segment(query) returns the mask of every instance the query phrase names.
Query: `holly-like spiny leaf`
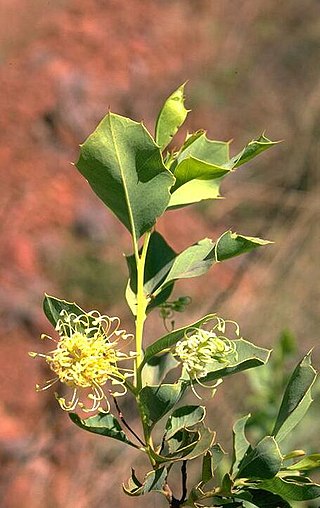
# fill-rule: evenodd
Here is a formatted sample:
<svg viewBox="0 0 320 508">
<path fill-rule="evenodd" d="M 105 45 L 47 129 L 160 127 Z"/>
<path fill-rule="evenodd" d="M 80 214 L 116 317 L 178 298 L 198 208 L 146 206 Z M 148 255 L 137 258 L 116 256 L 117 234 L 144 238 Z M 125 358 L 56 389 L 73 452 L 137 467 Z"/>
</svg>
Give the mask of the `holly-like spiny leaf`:
<svg viewBox="0 0 320 508">
<path fill-rule="evenodd" d="M 170 167 L 170 171 L 177 172 L 178 185 L 171 190 L 171 198 L 169 204 L 169 208 L 175 208 L 198 202 L 205 199 L 215 199 L 220 197 L 219 187 L 223 176 L 230 172 L 230 168 L 225 166 L 229 159 L 229 143 L 217 141 L 209 140 L 204 131 L 200 131 L 188 136 L 184 144 L 178 153 L 173 163 Z"/>
<path fill-rule="evenodd" d="M 165 444 L 167 449 L 167 454 L 166 451 L 161 453 L 162 460 L 166 461 L 175 459 L 179 460 L 184 457 L 193 449 L 200 437 L 199 432 L 185 429 L 180 429 L 176 434 L 172 436 L 167 440 L 165 440 Z"/>
<path fill-rule="evenodd" d="M 198 132 L 193 135 L 187 137 L 185 143 L 177 154 L 175 159 L 170 166 L 171 171 L 173 171 L 177 181 L 171 190 L 171 196 L 169 208 L 175 208 L 198 202 L 207 199 L 216 199 L 220 198 L 220 185 L 222 180 L 236 168 L 245 163 L 262 152 L 276 144 L 263 135 L 257 139 L 252 141 L 236 156 L 230 159 L 229 156 L 229 143 L 208 140 L 205 132 Z"/>
<path fill-rule="evenodd" d="M 219 167 L 226 165 L 229 161 L 229 149 L 230 143 L 221 141 L 212 140 L 208 139 L 205 131 L 201 130 L 189 135 L 188 135 L 184 143 L 178 153 L 175 161 L 173 165 L 170 169 L 175 173 L 176 169 L 181 162 L 191 157 Z"/>
<path fill-rule="evenodd" d="M 212 431 L 207 427 L 202 424 L 199 428 L 200 438 L 197 442 L 195 447 L 185 456 L 184 455 L 184 460 L 191 460 L 195 458 L 199 457 L 206 453 L 208 450 L 212 448 L 215 439 L 216 433 Z"/>
<path fill-rule="evenodd" d="M 219 179 L 231 171 L 226 168 L 200 160 L 194 157 L 190 156 L 181 161 L 177 166 L 175 170 L 174 174 L 176 181 L 171 191 L 173 193 L 180 187 L 185 184 L 194 180 L 212 180 Z"/>
<path fill-rule="evenodd" d="M 279 143 L 279 141 L 274 142 L 268 139 L 263 133 L 259 138 L 255 139 L 248 143 L 242 151 L 231 159 L 231 167 L 235 168 L 247 162 L 261 153 Z"/>
<path fill-rule="evenodd" d="M 227 231 L 218 239 L 215 245 L 215 250 L 214 255 L 215 261 L 223 261 L 231 258 L 251 251 L 261 246 L 264 246 L 273 243 L 273 242 L 255 237 L 241 235 L 231 231 Z"/>
<path fill-rule="evenodd" d="M 227 231 L 214 243 L 211 239 L 206 238 L 186 249 L 174 257 L 172 252 L 172 257 L 161 269 L 158 273 L 148 280 L 148 286 L 146 288 L 153 298 L 158 296 L 167 286 L 180 279 L 191 278 L 200 276 L 207 272 L 214 264 L 248 252 L 258 247 L 273 243 L 269 241 L 254 237 L 250 237 Z"/>
<path fill-rule="evenodd" d="M 146 266 L 144 280 L 144 292 L 150 299 L 147 310 L 151 310 L 168 299 L 171 293 L 176 280 L 197 277 L 207 272 L 214 264 L 248 252 L 258 247 L 266 245 L 272 242 L 254 237 L 250 237 L 227 231 L 214 243 L 211 239 L 205 238 L 178 254 L 173 250 L 158 232 L 152 233 L 146 258 Z M 126 294 L 127 300 L 134 315 L 136 314 L 137 273 L 135 256 L 131 255 L 126 257 L 128 266 L 130 279 Z"/>
<path fill-rule="evenodd" d="M 109 112 L 94 131 L 80 147 L 80 155 L 76 165 L 81 174 L 87 179 L 94 192 L 112 211 L 130 232 L 136 245 L 139 238 L 155 224 L 156 220 L 165 210 L 169 202 L 170 196 L 169 189 L 174 183 L 174 178 L 170 171 L 164 165 L 160 149 L 144 126 L 127 118 Z"/>
<path fill-rule="evenodd" d="M 185 99 L 184 94 L 185 83 L 184 83 L 168 97 L 160 111 L 156 124 L 155 133 L 155 138 L 156 142 L 163 151 L 171 141 L 173 137 L 177 132 L 179 128 L 184 122 L 189 111 L 185 108 L 184 103 Z"/>
<path fill-rule="evenodd" d="M 288 502 L 276 494 L 271 493 L 261 489 L 256 488 L 247 488 L 241 492 L 237 492 L 237 498 L 239 498 L 248 501 L 253 505 L 259 508 L 291 508 Z"/>
<path fill-rule="evenodd" d="M 81 315 L 85 313 L 77 304 L 65 301 L 46 294 L 43 303 L 43 309 L 46 316 L 50 323 L 55 327 L 56 327 L 58 321 L 61 320 L 61 312 L 65 311 L 69 314 Z"/>
</svg>

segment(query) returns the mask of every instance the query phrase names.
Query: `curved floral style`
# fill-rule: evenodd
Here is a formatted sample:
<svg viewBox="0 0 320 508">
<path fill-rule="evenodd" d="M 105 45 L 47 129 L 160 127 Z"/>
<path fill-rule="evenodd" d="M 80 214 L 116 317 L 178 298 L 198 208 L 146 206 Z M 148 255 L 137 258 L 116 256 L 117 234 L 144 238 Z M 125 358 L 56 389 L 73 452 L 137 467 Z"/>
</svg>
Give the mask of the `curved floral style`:
<svg viewBox="0 0 320 508">
<path fill-rule="evenodd" d="M 191 379 L 199 382 L 199 378 L 205 377 L 209 372 L 213 362 L 216 361 L 220 363 L 228 363 L 231 355 L 237 353 L 233 344 L 226 336 L 216 334 L 215 330 L 225 333 L 225 326 L 227 322 L 222 319 L 217 317 L 217 323 L 211 330 L 207 330 L 200 328 L 191 328 L 186 331 L 184 339 L 177 342 L 175 349 L 173 353 L 177 360 L 181 362 Z M 237 335 L 239 332 L 238 327 L 235 323 Z"/>
<path fill-rule="evenodd" d="M 104 388 L 108 381 L 112 386 L 121 385 L 121 391 L 113 392 L 111 388 L 107 389 L 112 396 L 124 395 L 127 391 L 126 384 L 127 378 L 133 375 L 133 370 L 119 367 L 118 363 L 127 360 L 132 360 L 135 355 L 132 351 L 128 355 L 122 351 L 119 343 L 134 337 L 119 328 L 120 318 L 102 315 L 97 311 L 93 311 L 79 315 L 67 312 L 63 310 L 57 323 L 56 329 L 60 337 L 58 341 L 49 336 L 41 335 L 43 339 L 48 338 L 56 343 L 56 348 L 47 353 L 28 353 L 33 357 L 43 357 L 56 376 L 42 386 L 36 385 L 38 391 L 48 389 L 59 381 L 72 389 L 69 401 L 55 393 L 56 397 L 62 409 L 73 412 L 77 405 L 84 411 L 91 412 L 98 410 L 109 411 L 110 407 Z M 89 399 L 91 403 L 88 408 L 83 398 Z"/>
</svg>

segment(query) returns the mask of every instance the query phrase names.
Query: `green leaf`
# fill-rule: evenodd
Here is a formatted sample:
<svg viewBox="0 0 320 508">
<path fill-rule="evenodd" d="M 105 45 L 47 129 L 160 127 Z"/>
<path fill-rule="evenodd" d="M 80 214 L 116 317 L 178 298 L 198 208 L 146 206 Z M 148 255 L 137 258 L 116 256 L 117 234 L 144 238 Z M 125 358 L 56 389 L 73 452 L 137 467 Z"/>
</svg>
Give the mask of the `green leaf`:
<svg viewBox="0 0 320 508">
<path fill-rule="evenodd" d="M 185 336 L 186 331 L 193 328 L 198 328 L 211 320 L 215 318 L 215 314 L 210 314 L 205 316 L 199 320 L 184 327 L 175 330 L 165 335 L 157 340 L 152 344 L 146 348 L 144 358 L 140 368 L 142 368 L 145 363 L 149 361 L 149 359 L 165 350 L 169 350 L 173 346 L 180 340 Z"/>
<path fill-rule="evenodd" d="M 155 137 L 156 143 L 160 146 L 161 150 L 165 149 L 185 120 L 189 111 L 185 108 L 184 103 L 185 98 L 184 95 L 185 82 L 177 90 L 173 92 L 165 102 L 161 110 L 157 119 L 155 131 Z"/>
<path fill-rule="evenodd" d="M 208 139 L 205 131 L 201 130 L 191 135 L 188 135 L 185 142 L 177 156 L 175 164 L 174 171 L 178 164 L 186 158 L 192 157 L 210 164 L 218 166 L 226 165 L 229 161 L 229 147 L 230 143 Z"/>
<path fill-rule="evenodd" d="M 146 265 L 144 281 L 144 288 L 145 294 L 150 295 L 151 299 L 147 309 L 150 311 L 154 307 L 159 305 L 168 299 L 173 289 L 174 282 L 179 279 L 190 278 L 202 275 L 208 271 L 213 264 L 250 251 L 260 246 L 266 245 L 272 242 L 258 238 L 239 235 L 230 231 L 226 231 L 214 244 L 212 240 L 207 238 L 201 240 L 197 243 L 186 249 L 177 255 L 160 234 L 156 232 L 152 233 L 146 259 Z M 136 306 L 137 274 L 135 256 L 131 255 L 126 257 L 128 266 L 130 279 L 126 294 L 127 301 L 134 315 L 136 314 Z"/>
<path fill-rule="evenodd" d="M 168 207 L 170 209 L 178 208 L 205 200 L 210 199 L 217 199 L 221 198 L 220 192 L 220 188 L 221 178 L 210 179 L 212 180 L 200 179 L 195 179 L 186 183 L 180 187 L 172 193 Z"/>
<path fill-rule="evenodd" d="M 234 483 L 229 473 L 226 473 L 223 477 L 221 483 L 221 488 L 225 496 L 226 495 L 232 495 L 232 491 Z"/>
<path fill-rule="evenodd" d="M 208 271 L 212 265 L 212 259 L 207 259 L 214 246 L 212 240 L 206 238 L 188 248 L 175 257 L 171 264 L 169 272 L 157 290 L 152 294 L 157 295 L 164 287 L 178 279 L 191 278 L 202 275 Z"/>
<path fill-rule="evenodd" d="M 103 202 L 107 205 L 131 233 L 135 242 L 156 223 L 156 219 L 166 210 L 170 197 L 169 189 L 174 183 L 174 178 L 164 165 L 159 147 L 155 143 L 150 134 L 143 125 L 121 116 L 109 113 L 81 146 L 79 159 L 76 165 L 80 172 L 88 181 L 93 190 Z"/>
<path fill-rule="evenodd" d="M 273 478 L 279 471 L 282 465 L 282 456 L 274 437 L 270 436 L 265 436 L 254 448 L 250 447 L 244 457 L 239 466 L 238 472 L 236 476 L 238 478 L 249 478 L 266 479 Z"/>
<path fill-rule="evenodd" d="M 123 492 L 130 496 L 140 495 L 142 484 L 138 479 L 135 473 L 135 471 L 132 467 L 131 472 L 131 477 L 129 478 L 127 486 L 123 484 L 122 483 Z"/>
<path fill-rule="evenodd" d="M 277 442 L 281 442 L 302 419 L 309 407 L 312 401 L 311 392 L 311 388 L 315 381 L 317 374 L 311 364 L 311 353 L 308 353 L 297 366 L 292 375 L 285 391 L 278 415 L 272 434 L 276 438 Z"/>
<path fill-rule="evenodd" d="M 214 180 L 222 177 L 231 171 L 226 168 L 200 160 L 194 157 L 190 156 L 181 161 L 177 166 L 175 170 L 174 175 L 176 179 L 176 183 L 172 189 L 172 194 L 180 187 L 185 184 L 194 180 Z"/>
<path fill-rule="evenodd" d="M 243 499 L 248 501 L 255 506 L 259 508 L 291 508 L 287 501 L 283 500 L 279 495 L 260 489 L 249 488 L 239 493 L 237 491 L 237 498 Z"/>
<path fill-rule="evenodd" d="M 177 179 L 175 186 L 171 190 L 172 195 L 169 204 L 169 208 L 175 208 L 198 202 L 205 199 L 216 199 L 220 198 L 220 192 L 219 187 L 222 179 L 238 167 L 277 143 L 271 141 L 263 135 L 256 140 L 251 141 L 239 154 L 231 159 L 229 159 L 229 143 L 208 140 L 205 132 L 201 131 L 188 137 L 183 146 L 170 167 Z"/>
<path fill-rule="evenodd" d="M 170 169 L 176 174 L 180 184 L 172 189 L 172 194 L 168 208 L 175 208 L 198 202 L 205 199 L 215 199 L 220 197 L 219 187 L 221 182 L 222 177 L 230 172 L 230 167 L 225 166 L 229 160 L 229 143 L 217 141 L 209 140 L 204 131 L 199 131 L 187 138 Z"/>
<path fill-rule="evenodd" d="M 261 153 L 266 150 L 279 143 L 279 141 L 275 142 L 269 140 L 263 133 L 259 138 L 255 139 L 248 143 L 244 149 L 237 155 L 231 159 L 231 164 L 233 168 L 239 167 L 241 165 L 247 162 Z"/>
<path fill-rule="evenodd" d="M 207 451 L 203 458 L 202 466 L 201 483 L 203 485 L 209 482 L 214 476 L 214 472 L 223 458 L 226 454 L 218 443 L 217 443 Z"/>
<path fill-rule="evenodd" d="M 167 354 L 158 355 L 151 357 L 148 362 L 145 363 L 142 372 L 142 385 L 159 385 L 170 371 L 179 365 L 171 353 L 165 353 Z"/>
<path fill-rule="evenodd" d="M 189 429 L 204 420 L 205 414 L 205 407 L 201 406 L 182 406 L 174 411 L 167 421 L 166 428 L 166 439 L 169 440 L 177 432 L 182 429 Z"/>
<path fill-rule="evenodd" d="M 213 477 L 212 459 L 212 455 L 210 451 L 209 449 L 203 457 L 202 463 L 201 482 L 199 486 L 204 485 L 210 481 Z"/>
<path fill-rule="evenodd" d="M 142 484 L 137 478 L 133 469 L 132 471 L 132 475 L 129 480 L 127 486 L 124 485 L 122 486 L 125 493 L 130 496 L 138 496 L 146 494 L 153 491 L 161 492 L 166 481 L 167 475 L 167 471 L 165 467 L 161 467 L 154 471 L 148 472 Z"/>
<path fill-rule="evenodd" d="M 215 256 L 217 261 L 223 261 L 231 258 L 251 251 L 258 247 L 267 245 L 273 243 L 273 242 L 255 237 L 246 236 L 240 235 L 231 231 L 226 231 L 217 241 L 215 247 Z"/>
<path fill-rule="evenodd" d="M 293 476 L 294 477 L 277 477 L 267 480 L 265 480 L 259 484 L 259 487 L 265 490 L 279 495 L 283 498 L 289 501 L 301 501 L 320 498 L 320 485 L 313 483 L 309 478 Z"/>
<path fill-rule="evenodd" d="M 159 386 L 146 386 L 139 392 L 139 400 L 143 410 L 147 424 L 151 427 L 161 419 L 166 413 L 172 409 L 182 396 L 184 392 L 184 383 L 176 383 L 174 384 L 163 384 Z"/>
<path fill-rule="evenodd" d="M 61 300 L 52 296 L 46 294 L 43 303 L 43 309 L 46 316 L 51 324 L 55 327 L 57 323 L 61 318 L 61 312 L 65 311 L 69 314 L 81 315 L 85 313 L 79 306 L 74 303 L 68 302 L 64 300 Z"/>
<path fill-rule="evenodd" d="M 224 457 L 225 456 L 227 455 L 225 451 L 222 448 L 219 443 L 217 443 L 208 451 L 211 453 L 212 457 L 212 470 L 215 471 Z"/>
<path fill-rule="evenodd" d="M 298 462 L 286 467 L 286 469 L 294 471 L 296 470 L 299 471 L 309 471 L 318 468 L 320 468 L 320 454 L 318 453 L 316 454 L 312 454 L 308 456 L 305 457 Z"/>
<path fill-rule="evenodd" d="M 151 234 L 145 263 L 144 284 L 145 292 L 151 294 L 165 276 L 177 254 L 169 245 L 162 236 L 161 234 L 155 231 Z M 137 291 L 137 270 L 135 257 L 134 254 L 126 257 L 130 279 L 130 286 L 135 294 Z"/>
<path fill-rule="evenodd" d="M 210 371 L 206 376 L 200 379 L 201 383 L 211 382 L 213 381 L 247 369 L 257 367 L 264 364 L 268 361 L 270 354 L 270 350 L 256 346 L 253 344 L 243 339 L 239 339 L 231 341 L 236 350 L 236 354 L 232 356 L 230 355 L 231 358 L 227 364 L 222 364 L 217 361 L 212 362 L 208 368 Z"/>
<path fill-rule="evenodd" d="M 233 453 L 232 474 L 233 476 L 237 474 L 239 467 L 239 465 L 243 459 L 250 445 L 249 441 L 247 439 L 245 434 L 245 430 L 246 424 L 251 415 L 249 414 L 241 418 L 236 421 L 233 427 Z"/>
<path fill-rule="evenodd" d="M 138 446 L 131 442 L 127 437 L 123 431 L 118 421 L 115 416 L 110 413 L 100 413 L 94 416 L 90 417 L 86 419 L 81 419 L 78 415 L 74 413 L 70 413 L 69 415 L 72 421 L 80 428 L 89 432 L 112 438 L 120 441 L 136 448 L 138 448 Z"/>
<path fill-rule="evenodd" d="M 166 444 L 168 449 L 168 455 L 158 455 L 161 461 L 175 460 L 179 460 L 184 457 L 193 449 L 200 437 L 199 432 L 195 431 L 191 431 L 186 429 L 180 429 L 176 434 L 170 437 L 170 439 L 166 440 Z"/>
<path fill-rule="evenodd" d="M 201 423 L 197 427 L 196 431 L 184 429 L 181 429 L 169 439 L 165 441 L 166 446 L 168 450 L 168 453 L 161 452 L 161 454 L 156 453 L 152 453 L 152 457 L 159 463 L 168 462 L 174 462 L 182 460 L 191 460 L 204 454 L 212 447 L 215 437 L 215 433 Z"/>
<path fill-rule="evenodd" d="M 194 448 L 188 454 L 184 456 L 184 460 L 191 460 L 198 457 L 202 456 L 204 454 L 212 447 L 216 434 L 213 430 L 212 432 L 207 426 L 201 425 L 199 431 L 200 437 Z"/>
<path fill-rule="evenodd" d="M 159 271 L 149 279 L 145 290 L 156 298 L 168 285 L 172 285 L 178 279 L 190 278 L 200 276 L 207 272 L 215 263 L 226 260 L 232 257 L 237 256 L 250 251 L 258 247 L 273 243 L 266 240 L 254 237 L 247 237 L 227 230 L 215 243 L 210 239 L 206 238 L 193 245 L 174 257 L 174 252 L 171 250 L 171 259 L 169 259 L 169 252 L 166 260 L 168 260 L 165 264 L 163 263 Z"/>
</svg>

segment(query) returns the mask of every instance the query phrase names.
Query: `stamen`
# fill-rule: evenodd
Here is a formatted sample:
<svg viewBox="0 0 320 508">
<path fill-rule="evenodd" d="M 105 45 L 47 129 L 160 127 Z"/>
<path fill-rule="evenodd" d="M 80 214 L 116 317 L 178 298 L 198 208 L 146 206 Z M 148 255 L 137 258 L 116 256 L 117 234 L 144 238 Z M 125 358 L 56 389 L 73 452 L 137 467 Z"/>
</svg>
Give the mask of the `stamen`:
<svg viewBox="0 0 320 508">
<path fill-rule="evenodd" d="M 215 315 L 216 322 L 211 330 L 207 330 L 193 327 L 187 330 L 184 335 L 184 339 L 178 341 L 173 354 L 177 359 L 181 361 L 191 380 L 195 381 L 201 385 L 200 378 L 205 378 L 210 370 L 210 366 L 213 362 L 228 363 L 230 359 L 230 355 L 236 352 L 233 344 L 228 338 L 223 335 L 217 335 L 214 330 L 216 329 L 223 333 L 226 327 L 226 321 Z M 208 388 L 215 388 L 216 384 Z M 238 332 L 237 326 L 235 331 Z"/>
<path fill-rule="evenodd" d="M 121 385 L 123 391 L 115 392 L 114 396 L 123 396 L 127 391 L 125 384 L 127 378 L 133 376 L 133 369 L 119 368 L 117 364 L 123 360 L 132 360 L 136 355 L 133 351 L 127 354 L 118 348 L 118 342 L 133 338 L 133 334 L 127 334 L 124 329 L 119 331 L 120 319 L 116 317 L 101 316 L 97 311 L 79 315 L 62 310 L 56 326 L 60 338 L 55 349 L 47 354 L 30 352 L 30 356 L 34 358 L 38 356 L 44 358 L 52 371 L 56 374 L 55 378 L 46 382 L 43 388 L 37 385 L 38 390 L 46 389 L 59 380 L 73 389 L 73 394 L 69 402 L 57 394 L 55 395 L 62 409 L 72 412 L 78 404 L 86 412 L 96 411 L 100 406 L 102 400 L 106 400 L 106 405 L 109 411 L 109 405 L 102 387 L 108 382 L 114 385 Z M 86 398 L 93 401 L 91 407 L 87 408 L 83 401 L 79 402 L 79 388 L 88 388 L 92 390 Z M 42 338 L 54 339 L 43 334 Z"/>
</svg>

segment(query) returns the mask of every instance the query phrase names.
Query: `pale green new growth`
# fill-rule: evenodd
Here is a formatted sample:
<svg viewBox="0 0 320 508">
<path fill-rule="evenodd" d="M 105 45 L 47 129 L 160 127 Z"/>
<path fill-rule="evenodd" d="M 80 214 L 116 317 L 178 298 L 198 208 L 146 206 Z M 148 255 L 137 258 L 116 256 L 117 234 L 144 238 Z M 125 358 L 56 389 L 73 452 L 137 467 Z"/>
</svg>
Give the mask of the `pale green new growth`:
<svg viewBox="0 0 320 508">
<path fill-rule="evenodd" d="M 184 122 L 190 110 L 187 110 L 184 105 L 184 92 L 185 84 L 183 84 L 174 92 L 170 96 L 165 102 L 160 112 L 156 123 L 155 132 L 155 138 L 156 142 L 163 151 L 171 141 L 173 137 Z"/>
</svg>

